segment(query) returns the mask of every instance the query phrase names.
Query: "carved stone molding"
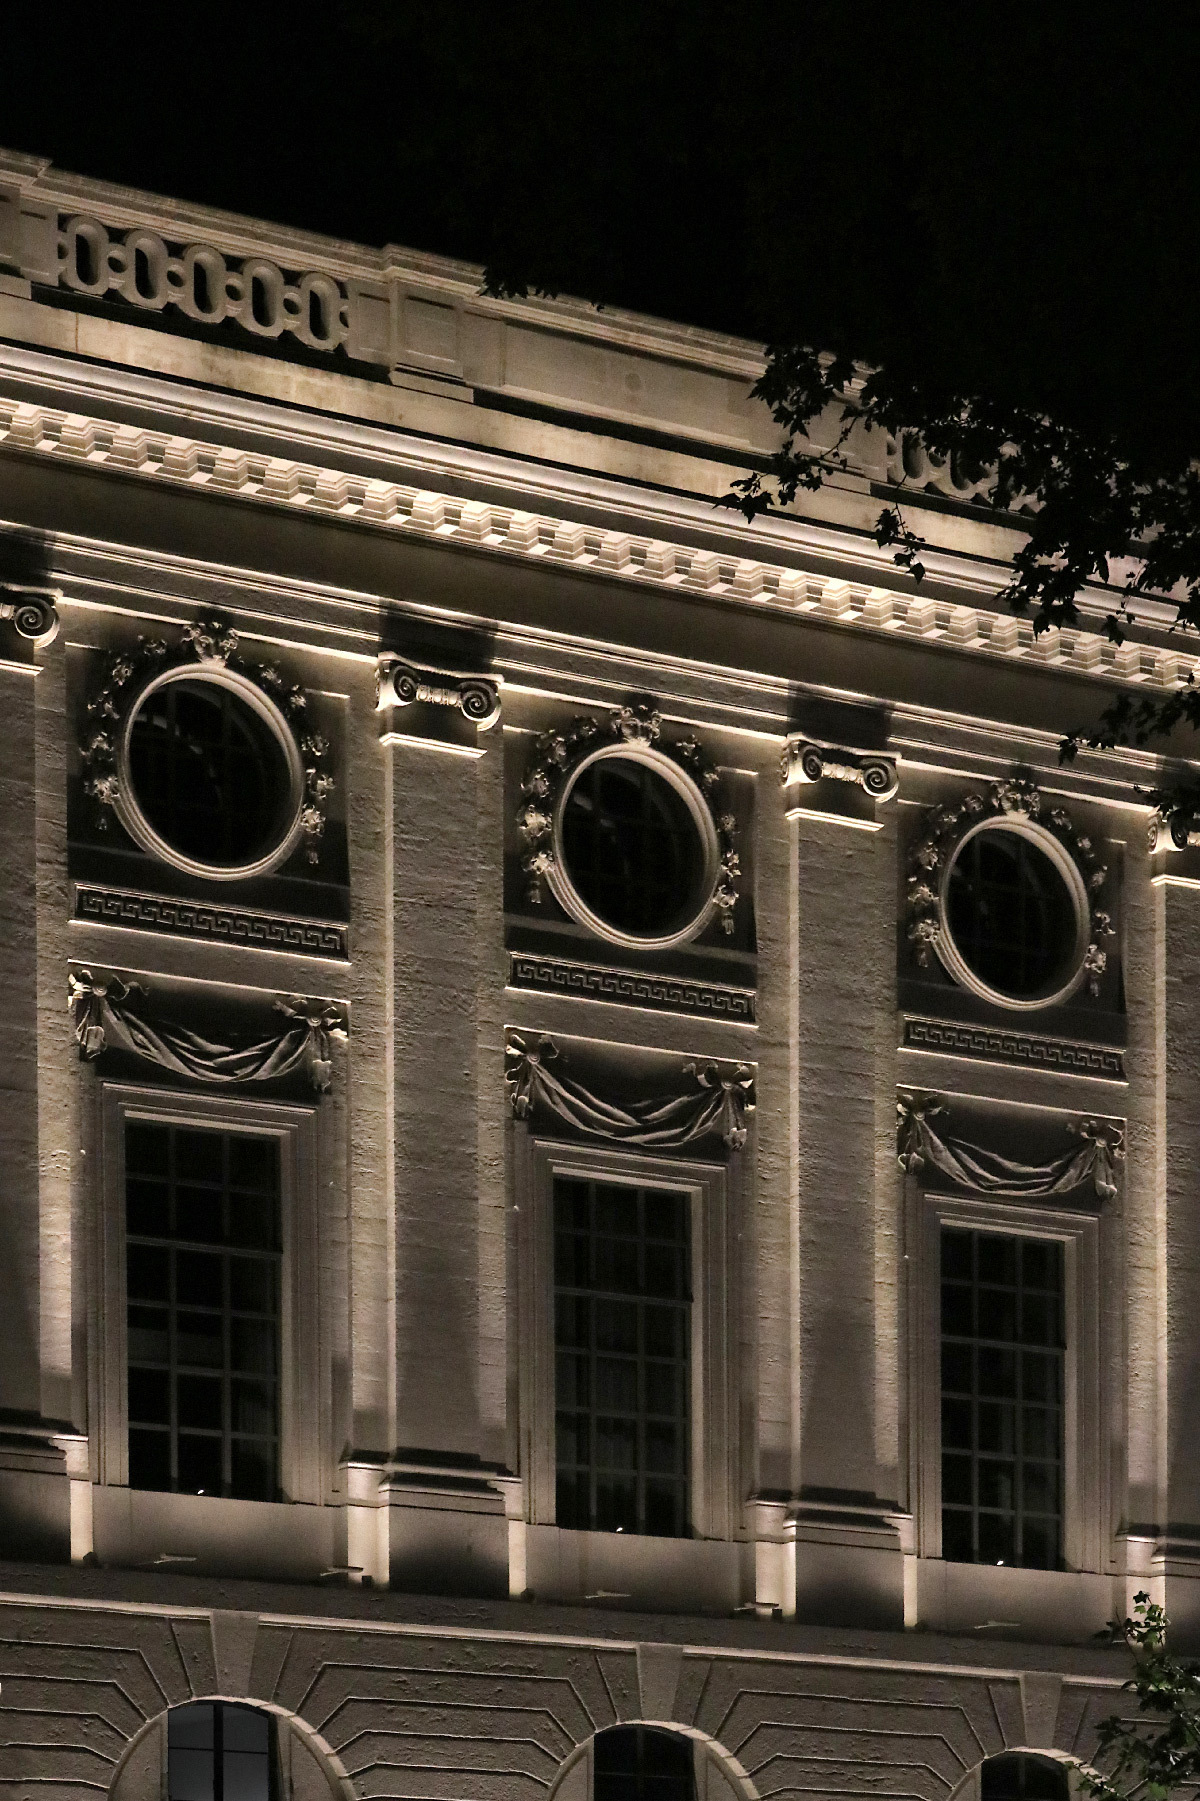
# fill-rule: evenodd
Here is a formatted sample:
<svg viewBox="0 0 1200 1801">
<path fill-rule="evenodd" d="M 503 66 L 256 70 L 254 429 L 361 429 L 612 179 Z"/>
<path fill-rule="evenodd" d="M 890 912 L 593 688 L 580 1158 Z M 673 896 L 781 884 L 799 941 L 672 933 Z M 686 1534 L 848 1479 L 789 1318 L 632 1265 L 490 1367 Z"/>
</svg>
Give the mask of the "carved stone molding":
<svg viewBox="0 0 1200 1801">
<path fill-rule="evenodd" d="M 57 636 L 60 622 L 56 603 L 61 600 L 61 591 L 56 589 L 24 586 L 16 583 L 0 582 L 0 621 L 11 622 L 14 632 L 37 648 L 47 645 Z"/>
<path fill-rule="evenodd" d="M 552 1064 L 567 1062 L 552 1039 L 543 1037 L 534 1045 L 511 1030 L 506 1035 L 506 1082 L 514 1116 L 526 1120 L 536 1112 L 550 1115 L 578 1132 L 642 1148 L 679 1149 L 708 1137 L 719 1136 L 731 1150 L 742 1150 L 747 1138 L 746 1116 L 754 1109 L 754 1070 L 746 1064 L 690 1061 L 681 1067 L 681 1085 L 662 1095 L 623 1103 L 597 1094 Z"/>
<path fill-rule="evenodd" d="M 577 717 L 562 729 L 543 732 L 535 742 L 533 761 L 522 787 L 523 802 L 516 819 L 529 848 L 523 866 L 530 879 L 526 895 L 531 904 L 541 904 L 547 887 L 565 911 L 597 935 L 637 949 L 643 942 L 663 949 L 695 938 L 716 914 L 726 935 L 732 935 L 741 868 L 734 842 L 737 821 L 731 813 L 717 812 L 713 804 L 720 777 L 693 735 L 677 740 L 663 738 L 661 714 L 647 704 L 617 708 L 603 724 L 590 716 Z M 609 929 L 591 913 L 576 892 L 565 864 L 561 840 L 561 813 L 574 777 L 585 763 L 622 751 L 667 775 L 685 799 L 704 845 L 706 864 L 704 889 L 694 917 L 664 938 L 640 941 Z"/>
<path fill-rule="evenodd" d="M 541 954 L 512 952 L 509 958 L 509 987 L 587 999 L 658 1011 L 719 1019 L 741 1024 L 755 1023 L 755 990 L 673 976 L 668 977 L 606 967 Z"/>
<path fill-rule="evenodd" d="M 274 952 L 343 961 L 348 959 L 348 928 L 342 923 L 294 917 L 78 882 L 75 888 L 74 918 L 79 922 L 173 935 L 201 942 L 240 946 Z"/>
<path fill-rule="evenodd" d="M 85 791 L 96 804 L 96 825 L 103 831 L 114 814 L 142 849 L 192 874 L 219 879 L 240 879 L 277 869 L 303 840 L 308 862 L 316 864 L 326 821 L 326 805 L 334 784 L 328 766 L 330 747 L 323 735 L 308 728 L 307 696 L 301 686 L 287 682 L 276 665 L 246 662 L 237 652 L 237 635 L 219 620 L 209 618 L 184 627 L 176 644 L 140 636 L 134 649 L 108 655 L 103 680 L 88 702 L 82 752 Z M 134 718 L 151 689 L 193 669 L 196 674 L 255 698 L 255 706 L 268 717 L 286 758 L 291 778 L 291 825 L 278 844 L 252 865 L 234 870 L 211 868 L 181 857 L 157 835 L 143 815 L 134 792 L 128 765 L 128 740 Z"/>
<path fill-rule="evenodd" d="M 781 760 L 781 781 L 785 788 L 798 784 L 814 784 L 826 779 L 857 786 L 876 801 L 885 802 L 895 797 L 899 784 L 895 759 L 872 752 L 861 752 L 824 745 L 802 737 L 788 738 Z"/>
<path fill-rule="evenodd" d="M 456 710 L 480 731 L 487 730 L 499 719 L 501 710 L 498 680 L 493 677 L 419 668 L 398 657 L 383 656 L 377 664 L 377 708 L 382 711 L 388 708 L 403 708 L 419 703 Z"/>
<path fill-rule="evenodd" d="M 903 1022 L 903 1048 L 1069 1074 L 1090 1076 L 1112 1081 L 1125 1081 L 1124 1052 L 1117 1047 L 1046 1037 L 1006 1028 L 975 1025 L 908 1015 Z"/>
<path fill-rule="evenodd" d="M 934 807 L 927 816 L 925 833 L 910 852 L 907 897 L 908 935 L 918 965 L 928 968 L 935 954 L 955 981 L 991 1003 L 1025 1009 L 1058 1004 L 1082 984 L 1094 998 L 1099 994 L 1100 979 L 1107 966 L 1107 954 L 1099 942 L 1114 935 L 1110 915 L 1096 904 L 1109 872 L 1096 856 L 1090 838 L 1079 832 L 1069 814 L 1060 807 L 1047 806 L 1037 786 L 1022 777 L 994 783 L 987 792 L 970 792 L 954 807 Z M 1057 994 L 1027 1001 L 1000 996 L 984 986 L 966 966 L 953 941 L 946 921 L 946 888 L 954 858 L 964 841 L 977 831 L 997 823 L 1030 838 L 1057 864 L 1079 910 L 1079 957 L 1074 971 Z"/>
</svg>

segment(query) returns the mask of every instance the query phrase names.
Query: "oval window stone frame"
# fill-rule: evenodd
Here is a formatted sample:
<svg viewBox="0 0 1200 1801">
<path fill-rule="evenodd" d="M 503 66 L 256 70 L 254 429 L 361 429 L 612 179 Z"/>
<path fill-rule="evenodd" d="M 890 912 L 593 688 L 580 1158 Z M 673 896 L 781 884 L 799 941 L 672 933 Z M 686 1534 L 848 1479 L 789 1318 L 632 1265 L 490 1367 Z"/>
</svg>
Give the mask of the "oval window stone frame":
<svg viewBox="0 0 1200 1801">
<path fill-rule="evenodd" d="M 155 674 L 134 693 L 124 719 L 117 747 L 118 782 L 113 803 L 119 821 L 140 849 L 184 873 L 216 881 L 242 881 L 274 872 L 292 856 L 304 834 L 305 770 L 295 735 L 281 709 L 254 681 L 218 662 L 174 665 Z M 288 786 L 277 813 L 282 826 L 270 846 L 257 857 L 238 865 L 210 863 L 188 855 L 160 834 L 148 818 L 138 798 L 132 772 L 131 749 L 134 726 L 147 701 L 166 686 L 183 681 L 210 684 L 234 693 L 267 727 L 283 754 Z"/>
<path fill-rule="evenodd" d="M 553 860 L 545 872 L 551 892 L 570 917 L 595 935 L 622 948 L 652 951 L 670 949 L 695 939 L 710 922 L 716 907 L 716 892 L 721 872 L 721 849 L 711 809 L 697 784 L 672 758 L 648 744 L 620 741 L 590 749 L 571 767 L 556 798 L 552 819 Z M 580 777 L 598 762 L 611 760 L 637 763 L 654 771 L 684 802 L 698 836 L 702 870 L 694 888 L 695 904 L 684 919 L 681 903 L 680 923 L 668 932 L 648 936 L 626 932 L 597 915 L 572 880 L 564 840 L 564 815 L 572 793 Z"/>
<path fill-rule="evenodd" d="M 1086 959 L 1091 933 L 1089 898 L 1079 866 L 1052 832 L 1031 819 L 1016 813 L 979 820 L 961 835 L 942 869 L 938 897 L 942 928 L 935 945 L 947 974 L 960 986 L 993 1005 L 1012 1011 L 1033 1012 L 1064 1004 L 1078 990 L 1086 975 Z M 949 886 L 955 866 L 969 843 L 989 833 L 1004 833 L 1031 843 L 1045 856 L 1064 883 L 1075 914 L 1074 942 L 1065 949 L 1060 966 L 1067 973 L 1034 995 L 1020 996 L 991 986 L 980 977 L 955 943 L 948 906 Z"/>
</svg>

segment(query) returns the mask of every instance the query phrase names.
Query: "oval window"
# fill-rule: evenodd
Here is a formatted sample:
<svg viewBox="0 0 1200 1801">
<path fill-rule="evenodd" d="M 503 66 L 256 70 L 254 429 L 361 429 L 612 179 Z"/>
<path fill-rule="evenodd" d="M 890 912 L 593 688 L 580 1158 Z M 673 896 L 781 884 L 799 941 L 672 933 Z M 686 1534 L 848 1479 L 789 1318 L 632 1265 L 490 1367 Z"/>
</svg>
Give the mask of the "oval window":
<svg viewBox="0 0 1200 1801">
<path fill-rule="evenodd" d="M 598 756 L 584 763 L 566 791 L 561 812 L 561 837 L 564 874 L 586 910 L 604 927 L 623 938 L 653 942 L 684 932 L 708 904 L 712 878 L 711 861 L 695 809 L 677 783 L 648 763 L 627 756 Z"/>
<path fill-rule="evenodd" d="M 233 687 L 217 681 L 191 678 L 165 681 L 151 688 L 131 720 L 127 743 L 128 775 L 134 804 L 153 834 L 185 864 L 221 871 L 254 869 L 278 850 L 294 829 L 298 800 L 292 766 L 285 743 L 264 712 Z"/>
<path fill-rule="evenodd" d="M 988 827 L 969 836 L 958 850 L 948 871 L 945 895 L 945 924 L 958 956 L 981 985 L 1003 999 L 1025 1003 L 1058 994 L 1076 975 L 1082 950 L 1078 899 L 1057 861 L 1028 835 L 1001 827 Z"/>
</svg>

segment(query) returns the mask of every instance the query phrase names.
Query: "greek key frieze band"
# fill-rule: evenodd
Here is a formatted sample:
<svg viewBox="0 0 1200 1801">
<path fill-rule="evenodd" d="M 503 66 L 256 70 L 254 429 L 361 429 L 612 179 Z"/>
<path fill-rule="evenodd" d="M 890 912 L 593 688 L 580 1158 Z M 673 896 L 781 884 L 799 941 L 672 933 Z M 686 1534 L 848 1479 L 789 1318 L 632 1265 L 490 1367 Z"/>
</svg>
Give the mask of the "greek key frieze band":
<svg viewBox="0 0 1200 1801">
<path fill-rule="evenodd" d="M 348 961 L 348 928 L 343 924 L 281 915 L 80 883 L 75 886 L 74 921 L 177 936 L 194 940 L 339 961 Z"/>
<path fill-rule="evenodd" d="M 924 1051 L 1125 1082 L 1124 1052 L 1119 1048 L 1075 1041 L 1055 1039 L 1003 1028 L 972 1025 L 915 1016 L 904 1017 L 902 1048 Z"/>
<path fill-rule="evenodd" d="M 740 1024 L 755 1024 L 755 990 L 673 977 L 664 977 L 582 963 L 552 956 L 516 952 L 510 953 L 508 984 L 512 988 L 564 995 L 651 1010 L 720 1019 Z"/>
</svg>

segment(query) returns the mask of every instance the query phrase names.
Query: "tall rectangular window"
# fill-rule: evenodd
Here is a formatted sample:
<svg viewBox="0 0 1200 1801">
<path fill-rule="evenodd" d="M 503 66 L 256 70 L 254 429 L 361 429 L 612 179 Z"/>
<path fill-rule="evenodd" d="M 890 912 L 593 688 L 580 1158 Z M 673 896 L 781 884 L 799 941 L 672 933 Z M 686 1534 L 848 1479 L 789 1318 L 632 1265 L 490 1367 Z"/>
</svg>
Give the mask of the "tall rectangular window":
<svg viewBox="0 0 1200 1801">
<path fill-rule="evenodd" d="M 129 1119 L 125 1126 L 129 1484 L 134 1488 L 274 1500 L 279 1489 L 279 1415 L 281 1228 L 279 1145 L 276 1138 Z"/>
<path fill-rule="evenodd" d="M 1056 1569 L 1062 1562 L 1064 1429 L 1064 1250 L 1060 1242 L 945 1226 L 941 1230 L 941 1439 L 942 1555 L 948 1560 Z"/>
<path fill-rule="evenodd" d="M 556 1405 L 556 1519 L 560 1527 L 683 1537 L 689 1530 L 691 1267 L 689 1194 L 558 1176 L 554 1177 Z"/>
</svg>

